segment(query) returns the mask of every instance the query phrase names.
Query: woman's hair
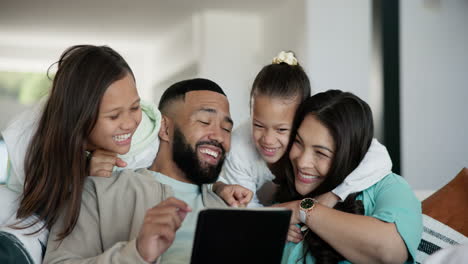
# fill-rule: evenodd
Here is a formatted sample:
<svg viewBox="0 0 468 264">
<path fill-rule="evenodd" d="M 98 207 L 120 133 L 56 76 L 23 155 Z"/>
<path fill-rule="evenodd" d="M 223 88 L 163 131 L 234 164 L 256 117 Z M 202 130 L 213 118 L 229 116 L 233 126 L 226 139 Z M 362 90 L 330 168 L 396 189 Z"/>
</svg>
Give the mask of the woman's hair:
<svg viewBox="0 0 468 264">
<path fill-rule="evenodd" d="M 31 234 L 37 233 L 45 227 L 50 229 L 63 212 L 64 227 L 57 239 L 64 239 L 73 229 L 79 216 L 82 192 L 87 171 L 87 161 L 85 149 L 88 138 L 97 121 L 102 97 L 109 86 L 114 82 L 123 78 L 128 74 L 134 75 L 130 68 L 123 58 L 114 50 L 106 46 L 78 45 L 69 48 L 62 54 L 58 62 L 58 69 L 54 78 L 51 91 L 38 124 L 37 130 L 31 140 L 25 158 L 25 178 L 23 195 L 17 214 L 18 219 L 24 219 L 33 215 L 37 215 L 38 219 L 32 223 L 28 222 L 20 226 L 24 221 L 17 223 L 15 228 L 28 228 L 42 220 L 45 224 Z"/>
<path fill-rule="evenodd" d="M 297 62 L 297 60 L 292 52 L 286 52 L 282 51 L 278 56 L 274 58 L 273 63 L 265 66 L 261 70 L 257 75 L 253 83 L 250 96 L 250 100 L 257 95 L 264 95 L 270 97 L 293 99 L 298 98 L 300 102 L 309 97 L 311 92 L 311 88 L 309 78 L 301 66 Z M 285 54 L 289 55 L 289 58 L 280 56 Z"/>
<path fill-rule="evenodd" d="M 336 90 L 330 90 L 315 95 L 305 100 L 297 109 L 288 150 L 276 167 L 283 167 L 279 191 L 277 195 L 278 202 L 282 202 L 317 196 L 331 191 L 344 181 L 347 176 L 357 167 L 367 153 L 373 137 L 373 121 L 371 109 L 368 104 L 353 94 Z M 309 193 L 303 196 L 298 193 L 295 188 L 294 175 L 289 157 L 289 152 L 299 127 L 307 115 L 312 115 L 323 125 L 328 129 L 335 143 L 335 151 L 330 168 L 322 184 Z M 336 263 L 344 258 L 329 245 L 314 233 L 310 232 L 304 237 L 307 244 L 304 254 L 311 250 L 318 263 Z M 336 204 L 335 209 L 356 214 L 364 214 L 362 202 L 355 200 L 357 193 L 351 195 L 342 203 Z"/>
</svg>

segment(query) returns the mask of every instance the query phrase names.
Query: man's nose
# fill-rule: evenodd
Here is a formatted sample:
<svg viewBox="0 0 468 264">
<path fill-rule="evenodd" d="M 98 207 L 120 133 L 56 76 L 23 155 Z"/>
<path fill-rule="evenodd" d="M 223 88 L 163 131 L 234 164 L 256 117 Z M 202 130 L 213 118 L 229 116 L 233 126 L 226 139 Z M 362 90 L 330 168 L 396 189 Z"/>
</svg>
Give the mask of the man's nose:
<svg viewBox="0 0 468 264">
<path fill-rule="evenodd" d="M 210 140 L 213 140 L 218 142 L 219 143 L 225 142 L 224 141 L 223 129 L 222 128 L 217 126 L 213 126 L 211 129 L 209 136 L 208 136 Z"/>
</svg>

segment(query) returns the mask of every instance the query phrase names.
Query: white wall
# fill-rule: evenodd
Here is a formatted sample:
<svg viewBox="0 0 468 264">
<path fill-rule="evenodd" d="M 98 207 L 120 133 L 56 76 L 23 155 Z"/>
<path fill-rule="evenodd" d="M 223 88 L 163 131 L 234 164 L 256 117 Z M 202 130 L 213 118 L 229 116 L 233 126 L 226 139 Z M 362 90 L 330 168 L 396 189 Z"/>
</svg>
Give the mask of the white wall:
<svg viewBox="0 0 468 264">
<path fill-rule="evenodd" d="M 230 101 L 230 105 L 231 115 L 234 121 L 235 125 L 237 125 L 249 117 L 249 92 L 253 77 L 260 66 L 255 55 L 259 44 L 260 26 L 260 16 L 257 14 L 253 14 L 238 12 L 230 12 L 213 10 L 204 12 L 201 16 L 201 31 L 200 29 L 201 42 L 199 54 L 199 76 L 210 79 L 218 83 L 226 93 Z"/>
<path fill-rule="evenodd" d="M 375 128 L 375 137 L 382 140 L 382 91 L 375 74 L 376 70 L 375 62 L 371 60 L 372 52 L 372 12 L 370 0 L 357 0 L 353 1 L 341 0 L 312 0 L 305 2 L 306 18 L 305 36 L 307 45 L 305 49 L 307 60 L 304 64 L 312 82 L 313 93 L 325 91 L 331 89 L 338 89 L 351 92 L 368 102 L 373 112 Z"/>
<path fill-rule="evenodd" d="M 468 0 L 454 0 L 452 1 L 400 1 L 401 9 L 401 77 L 402 163 L 402 173 L 415 189 L 438 189 L 450 180 L 464 167 L 468 167 L 468 29 Z"/>
<path fill-rule="evenodd" d="M 85 43 L 98 45 L 107 44 L 122 54 L 134 71 L 140 96 L 157 103 L 163 91 L 171 84 L 185 78 L 202 77 L 213 79 L 224 88 L 230 99 L 232 115 L 236 125 L 249 117 L 249 93 L 251 85 L 258 71 L 265 65 L 271 63 L 271 59 L 282 49 L 290 49 L 302 54 L 305 47 L 303 0 L 260 0 L 237 2 L 227 0 L 179 1 L 138 1 L 130 5 L 124 0 L 104 0 L 99 2 L 84 0 L 78 5 L 57 0 L 45 0 L 40 3 L 30 3 L 25 0 L 20 0 L 3 5 L 0 9 L 0 70 L 30 70 L 44 72 L 50 64 L 57 60 L 63 50 L 68 46 Z"/>
<path fill-rule="evenodd" d="M 306 1 L 306 18 L 307 24 L 306 28 L 308 60 L 307 62 L 309 75 L 313 82 L 314 86 L 315 92 L 324 91 L 331 89 L 338 89 L 350 91 L 361 97 L 364 100 L 368 100 L 370 91 L 369 70 L 370 70 L 371 24 L 371 11 L 370 0 L 363 0 L 351 1 L 343 0 L 313 1 Z"/>
</svg>

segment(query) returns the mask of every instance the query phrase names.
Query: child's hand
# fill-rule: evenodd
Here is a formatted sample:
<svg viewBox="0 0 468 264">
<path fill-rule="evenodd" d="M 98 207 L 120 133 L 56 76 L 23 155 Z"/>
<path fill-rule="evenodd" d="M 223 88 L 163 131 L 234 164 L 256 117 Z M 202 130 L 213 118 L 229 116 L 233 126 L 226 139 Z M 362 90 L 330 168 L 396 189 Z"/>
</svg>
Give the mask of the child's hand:
<svg viewBox="0 0 468 264">
<path fill-rule="evenodd" d="M 299 210 L 300 212 L 300 204 L 301 200 L 296 200 L 292 201 L 283 203 L 277 204 L 272 205 L 271 207 L 278 207 L 290 209 L 292 212 L 290 224 L 296 224 L 300 223 Z"/>
<path fill-rule="evenodd" d="M 239 185 L 228 185 L 221 182 L 216 182 L 213 186 L 213 191 L 221 197 L 229 206 L 234 207 L 246 207 L 251 200 L 253 196 L 253 192 L 246 188 Z"/>
<path fill-rule="evenodd" d="M 112 175 L 113 167 L 115 166 L 122 167 L 126 167 L 127 163 L 117 157 L 117 153 L 115 153 L 103 150 L 95 150 L 92 154 L 90 161 L 89 174 L 91 176 L 109 177 Z"/>
<path fill-rule="evenodd" d="M 298 243 L 303 240 L 303 235 L 300 228 L 296 225 L 295 224 L 291 224 L 288 231 L 287 237 L 287 241 Z"/>
</svg>

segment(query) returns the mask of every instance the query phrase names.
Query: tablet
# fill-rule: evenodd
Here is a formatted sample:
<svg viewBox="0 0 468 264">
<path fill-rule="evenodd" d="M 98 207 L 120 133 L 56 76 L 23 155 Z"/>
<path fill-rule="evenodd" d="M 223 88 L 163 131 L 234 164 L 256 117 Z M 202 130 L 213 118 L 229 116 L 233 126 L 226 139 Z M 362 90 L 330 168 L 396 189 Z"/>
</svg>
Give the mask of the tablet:
<svg viewBox="0 0 468 264">
<path fill-rule="evenodd" d="M 291 214 L 290 210 L 283 208 L 252 208 L 240 209 L 231 208 L 227 209 L 205 209 L 199 212 L 191 258 L 191 264 L 224 263 L 229 263 L 246 264 L 253 263 L 257 264 L 262 263 L 280 263 L 288 232 Z"/>
</svg>

